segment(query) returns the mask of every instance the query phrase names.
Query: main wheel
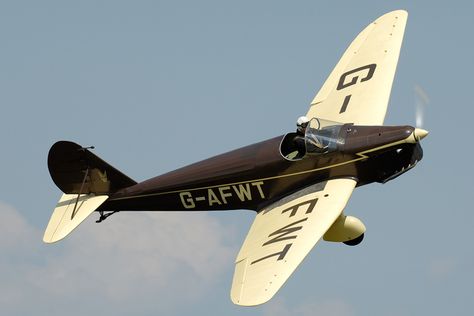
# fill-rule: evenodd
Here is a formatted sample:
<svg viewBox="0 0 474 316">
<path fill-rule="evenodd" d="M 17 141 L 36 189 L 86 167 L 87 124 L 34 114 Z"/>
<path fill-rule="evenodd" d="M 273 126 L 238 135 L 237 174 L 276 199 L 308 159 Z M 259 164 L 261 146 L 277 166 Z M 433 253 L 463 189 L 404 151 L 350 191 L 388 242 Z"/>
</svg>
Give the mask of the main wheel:
<svg viewBox="0 0 474 316">
<path fill-rule="evenodd" d="M 358 237 L 354 239 L 344 242 L 343 243 L 350 246 L 355 246 L 361 243 L 364 238 L 364 233 L 362 234 Z"/>
</svg>

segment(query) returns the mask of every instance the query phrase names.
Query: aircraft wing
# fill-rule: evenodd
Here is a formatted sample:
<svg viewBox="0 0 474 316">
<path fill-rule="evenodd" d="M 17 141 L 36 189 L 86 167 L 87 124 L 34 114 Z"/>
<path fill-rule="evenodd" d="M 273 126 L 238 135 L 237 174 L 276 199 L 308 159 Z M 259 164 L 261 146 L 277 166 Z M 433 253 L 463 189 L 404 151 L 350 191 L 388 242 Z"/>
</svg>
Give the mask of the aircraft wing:
<svg viewBox="0 0 474 316">
<path fill-rule="evenodd" d="M 398 60 L 408 14 L 402 10 L 397 10 L 383 15 L 364 29 L 350 45 L 324 84 L 311 103 L 311 106 L 306 116 L 310 118 L 317 117 L 344 123 L 352 123 L 360 125 L 382 125 L 386 112 Z"/>
<path fill-rule="evenodd" d="M 236 264 L 231 292 L 231 299 L 235 304 L 249 306 L 265 303 L 275 294 L 317 242 L 332 225 L 342 212 L 356 184 L 353 179 L 335 179 L 313 185 L 292 194 L 261 210 L 257 215 L 253 223 L 236 260 Z"/>
</svg>

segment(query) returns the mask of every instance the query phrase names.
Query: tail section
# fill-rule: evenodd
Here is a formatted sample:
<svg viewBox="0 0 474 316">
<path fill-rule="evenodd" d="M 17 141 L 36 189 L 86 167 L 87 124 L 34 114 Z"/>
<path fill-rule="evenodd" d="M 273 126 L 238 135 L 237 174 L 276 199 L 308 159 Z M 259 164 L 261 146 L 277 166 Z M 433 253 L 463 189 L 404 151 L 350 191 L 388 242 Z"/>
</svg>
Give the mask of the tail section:
<svg viewBox="0 0 474 316">
<path fill-rule="evenodd" d="M 52 146 L 49 152 L 48 159 L 48 167 L 53 180 L 60 190 L 67 194 L 109 194 L 123 188 L 136 184 L 136 182 L 85 148 L 75 143 L 66 141 L 59 141 Z"/>
<path fill-rule="evenodd" d="M 44 234 L 43 239 L 44 243 L 54 243 L 64 238 L 70 233 L 93 212 L 108 199 L 108 195 L 100 195 L 96 196 L 92 194 L 83 194 L 79 195 L 75 194 L 63 194 L 56 206 L 54 210 Z"/>
<path fill-rule="evenodd" d="M 54 182 L 58 187 L 64 193 L 58 203 L 51 217 L 42 240 L 46 243 L 52 243 L 61 240 L 70 233 L 93 212 L 99 208 L 108 198 L 113 193 L 120 189 L 137 184 L 136 182 L 91 152 L 86 148 L 72 142 L 65 141 L 61 141 L 54 144 L 49 151 L 48 160 L 48 167 L 52 178 Z"/>
</svg>

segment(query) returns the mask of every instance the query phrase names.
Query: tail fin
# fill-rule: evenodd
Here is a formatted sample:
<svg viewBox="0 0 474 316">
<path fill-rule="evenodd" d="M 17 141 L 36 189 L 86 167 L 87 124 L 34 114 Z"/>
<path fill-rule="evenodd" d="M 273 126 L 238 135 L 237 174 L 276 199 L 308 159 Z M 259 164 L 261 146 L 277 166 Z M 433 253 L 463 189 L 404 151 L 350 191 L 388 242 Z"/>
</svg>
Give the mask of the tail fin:
<svg viewBox="0 0 474 316">
<path fill-rule="evenodd" d="M 72 142 L 65 141 L 61 141 L 54 144 L 49 151 L 48 160 L 48 167 L 53 181 L 64 194 L 59 201 L 51 217 L 42 240 L 46 243 L 52 243 L 61 240 L 70 233 L 93 212 L 96 210 L 108 199 L 109 195 L 118 190 L 136 184 L 136 182 L 97 156 L 92 153 L 86 148 Z"/>
<path fill-rule="evenodd" d="M 48 167 L 53 180 L 60 190 L 67 194 L 109 194 L 126 187 L 137 184 L 136 182 L 85 148 L 75 143 L 66 141 L 59 141 L 52 146 L 49 152 L 48 159 Z"/>
</svg>

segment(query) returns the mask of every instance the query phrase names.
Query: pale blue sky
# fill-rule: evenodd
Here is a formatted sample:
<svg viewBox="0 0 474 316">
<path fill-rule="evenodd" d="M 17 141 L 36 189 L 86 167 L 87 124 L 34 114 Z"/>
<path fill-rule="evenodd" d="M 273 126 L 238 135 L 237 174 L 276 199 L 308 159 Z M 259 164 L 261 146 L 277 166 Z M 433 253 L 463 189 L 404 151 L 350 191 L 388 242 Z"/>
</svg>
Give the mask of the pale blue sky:
<svg viewBox="0 0 474 316">
<path fill-rule="evenodd" d="M 79 1 L 5 1 L 0 4 L 0 107 L 0 140 L 2 144 L 0 194 L 0 306 L 1 315 L 126 315 L 191 314 L 262 315 L 464 315 L 474 309 L 474 252 L 471 242 L 473 215 L 470 198 L 473 190 L 471 131 L 473 111 L 472 96 L 474 5 L 471 1 L 332 1 L 326 5 L 315 1 Z M 385 124 L 414 124 L 417 84 L 429 95 L 424 127 L 431 133 L 423 142 L 425 157 L 415 169 L 386 185 L 374 184 L 355 190 L 345 212 L 358 217 L 367 225 L 366 239 L 358 248 L 320 242 L 272 301 L 257 308 L 234 307 L 229 297 L 235 257 L 254 217 L 251 211 L 213 213 L 119 213 L 100 225 L 89 219 L 65 241 L 51 246 L 41 243 L 42 234 L 60 193 L 49 177 L 46 160 L 50 145 L 63 139 L 97 147 L 94 152 L 136 180 L 142 180 L 219 153 L 285 133 L 294 128 L 296 118 L 302 114 L 349 43 L 371 21 L 393 9 L 407 9 L 409 19 Z"/>
</svg>

